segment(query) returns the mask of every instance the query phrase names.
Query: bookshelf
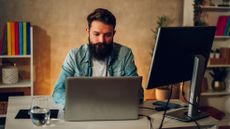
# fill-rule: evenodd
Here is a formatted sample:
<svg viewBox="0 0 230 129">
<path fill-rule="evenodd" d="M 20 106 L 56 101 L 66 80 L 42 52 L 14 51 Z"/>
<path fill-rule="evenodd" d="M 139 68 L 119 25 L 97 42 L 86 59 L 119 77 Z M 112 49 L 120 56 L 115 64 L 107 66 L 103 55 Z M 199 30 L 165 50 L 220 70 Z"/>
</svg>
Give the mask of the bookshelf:
<svg viewBox="0 0 230 129">
<path fill-rule="evenodd" d="M 0 88 L 18 88 L 27 87 L 31 87 L 31 83 L 30 80 L 21 80 L 17 83 L 15 84 L 6 84 L 0 83 Z M 32 95 L 32 92 L 31 93 Z"/>
<path fill-rule="evenodd" d="M 30 29 L 30 33 L 28 33 L 30 41 L 29 45 L 30 47 L 30 53 L 24 54 L 25 53 L 21 54 L 9 55 L 8 54 L 0 55 L 0 96 L 1 94 L 0 101 L 0 119 L 3 120 L 5 119 L 6 115 L 7 104 L 8 96 L 14 96 L 29 95 L 33 95 L 33 89 L 34 91 L 33 84 L 34 83 L 33 78 L 34 73 L 33 70 L 33 27 L 30 26 L 29 29 Z M 17 83 L 9 84 L 4 84 L 3 81 L 3 75 L 2 71 L 5 66 L 12 64 L 12 63 L 16 64 L 16 66 L 18 70 L 18 81 Z"/>
<path fill-rule="evenodd" d="M 230 66 L 230 64 L 218 64 L 216 65 L 208 64 L 207 68 L 211 68 L 220 67 L 224 67 L 229 68 Z"/>
<path fill-rule="evenodd" d="M 230 36 L 215 36 L 215 38 L 216 40 L 221 39 L 230 39 Z"/>
<path fill-rule="evenodd" d="M 16 64 L 18 68 L 19 74 L 19 81 L 17 83 L 13 84 L 3 84 L 1 79 L 0 85 L 0 89 L 5 88 L 18 88 L 29 87 L 30 89 L 30 95 L 33 95 L 33 49 L 31 49 L 29 55 L 0 55 L 0 67 L 2 68 L 4 64 L 4 63 L 9 62 L 17 63 Z M 30 48 L 33 48 L 33 29 L 34 28 L 30 27 Z M 25 73 L 27 77 L 23 77 Z"/>
<path fill-rule="evenodd" d="M 230 91 L 227 91 L 215 92 L 211 90 L 207 90 L 209 91 L 203 92 L 202 91 L 201 96 L 217 96 L 230 95 Z"/>
<path fill-rule="evenodd" d="M 0 55 L 1 60 L 2 59 L 7 58 L 31 58 L 33 56 L 31 55 L 14 55 L 10 56 L 6 55 Z"/>
<path fill-rule="evenodd" d="M 218 10 L 225 10 L 223 11 L 227 10 L 230 10 L 230 7 L 224 7 L 214 6 L 204 5 L 199 6 L 202 8 L 200 9 L 207 10 L 215 10 L 213 11 Z"/>
<path fill-rule="evenodd" d="M 211 6 L 207 3 L 211 2 L 208 0 L 204 0 L 202 1 L 206 1 L 206 5 L 200 5 L 201 12 L 197 12 L 201 14 L 200 15 L 195 15 L 196 11 L 194 5 L 195 0 L 184 0 L 183 19 L 183 26 L 192 26 L 196 25 L 194 19 L 198 18 L 196 17 L 198 16 L 203 23 L 208 26 L 216 26 L 216 25 L 218 21 L 218 17 L 223 15 L 224 16 L 230 16 L 230 7 L 220 7 L 216 5 L 223 3 L 222 2 L 222 0 L 212 0 L 216 6 Z M 214 92 L 211 87 L 211 84 L 212 78 L 209 74 L 209 70 L 215 68 L 226 68 L 230 71 L 230 63 L 226 63 L 227 61 L 223 63 L 219 62 L 211 65 L 209 60 L 205 76 L 207 77 L 208 83 L 208 90 L 205 91 L 201 93 L 201 100 L 200 104 L 203 106 L 211 106 L 216 108 L 228 114 L 230 113 L 230 72 L 228 72 L 228 76 L 226 80 L 226 86 L 227 86 L 226 90 L 222 91 L 216 91 Z M 230 48 L 230 36 L 226 35 L 222 35 L 224 36 L 215 36 L 213 44 L 213 49 L 222 48 Z M 230 125 L 230 123 L 225 121 L 229 121 L 230 119 L 229 117 L 227 117 L 220 121 L 221 125 Z M 229 60 L 230 59 L 230 55 L 228 55 Z"/>
<path fill-rule="evenodd" d="M 0 119 L 2 117 L 6 117 L 6 114 L 0 114 Z"/>
</svg>

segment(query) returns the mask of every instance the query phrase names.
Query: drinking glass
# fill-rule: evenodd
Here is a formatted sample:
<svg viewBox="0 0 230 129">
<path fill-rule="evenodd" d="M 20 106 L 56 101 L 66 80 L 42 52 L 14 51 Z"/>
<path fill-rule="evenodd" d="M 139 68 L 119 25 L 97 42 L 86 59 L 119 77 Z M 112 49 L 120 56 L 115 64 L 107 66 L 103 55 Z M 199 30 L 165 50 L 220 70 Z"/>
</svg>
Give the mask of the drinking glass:
<svg viewBox="0 0 230 129">
<path fill-rule="evenodd" d="M 32 103 L 31 107 L 30 112 L 31 119 L 33 124 L 37 126 L 43 126 L 49 123 L 50 117 L 49 102 L 49 98 L 47 97 L 33 97 L 32 99 Z"/>
</svg>

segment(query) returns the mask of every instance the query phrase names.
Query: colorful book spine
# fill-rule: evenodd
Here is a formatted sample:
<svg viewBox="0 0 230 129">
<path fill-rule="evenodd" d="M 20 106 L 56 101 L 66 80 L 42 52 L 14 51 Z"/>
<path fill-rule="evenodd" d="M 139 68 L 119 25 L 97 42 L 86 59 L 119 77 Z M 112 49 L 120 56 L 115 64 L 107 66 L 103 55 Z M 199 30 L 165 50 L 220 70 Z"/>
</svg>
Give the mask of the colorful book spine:
<svg viewBox="0 0 230 129">
<path fill-rule="evenodd" d="M 23 23 L 21 22 L 19 22 L 19 55 L 23 55 Z"/>
<path fill-rule="evenodd" d="M 1 38 L 0 43 L 0 54 L 2 54 L 3 50 L 4 40 L 6 28 L 7 28 L 6 25 L 4 25 Z"/>
<path fill-rule="evenodd" d="M 225 32 L 226 24 L 227 26 L 228 16 L 219 16 L 216 27 L 216 31 L 215 35 L 218 36 L 223 36 Z"/>
<path fill-rule="evenodd" d="M 9 23 L 11 24 L 11 48 L 12 46 L 11 50 L 11 54 L 14 55 L 15 55 L 15 26 L 14 22 Z"/>
<path fill-rule="evenodd" d="M 11 55 L 11 23 L 9 22 L 7 22 L 7 55 Z"/>
<path fill-rule="evenodd" d="M 27 28 L 26 30 L 27 26 L 27 23 L 25 22 L 23 22 L 23 55 L 27 55 Z"/>
<path fill-rule="evenodd" d="M 15 55 L 19 55 L 19 22 L 18 22 L 13 23 L 15 24 Z"/>
<path fill-rule="evenodd" d="M 30 27 L 30 44 L 31 42 L 30 47 L 32 50 L 33 47 L 33 43 L 32 45 L 33 41 L 33 27 Z M 33 54 L 31 50 L 30 50 L 30 54 L 32 55 Z"/>
<path fill-rule="evenodd" d="M 7 55 L 7 24 L 5 24 L 5 28 L 3 41 L 2 48 L 2 53 L 1 54 L 3 55 Z"/>
<path fill-rule="evenodd" d="M 26 26 L 27 30 L 27 55 L 30 55 L 31 53 L 31 47 L 30 49 L 31 45 L 31 39 L 29 38 L 31 38 L 30 34 L 31 36 L 30 29 L 30 24 L 31 23 L 27 22 L 27 28 Z"/>
<path fill-rule="evenodd" d="M 6 54 L 7 55 L 30 55 L 31 53 L 31 43 L 32 38 L 31 31 L 31 27 L 30 22 L 25 22 L 27 21 L 21 22 L 22 21 L 17 21 L 15 22 L 7 22 L 3 28 L 2 35 L 0 38 L 0 55 Z"/>
<path fill-rule="evenodd" d="M 227 35 L 225 36 L 229 35 L 230 23 L 230 16 L 228 16 L 228 18 L 224 32 L 224 35 Z"/>
</svg>

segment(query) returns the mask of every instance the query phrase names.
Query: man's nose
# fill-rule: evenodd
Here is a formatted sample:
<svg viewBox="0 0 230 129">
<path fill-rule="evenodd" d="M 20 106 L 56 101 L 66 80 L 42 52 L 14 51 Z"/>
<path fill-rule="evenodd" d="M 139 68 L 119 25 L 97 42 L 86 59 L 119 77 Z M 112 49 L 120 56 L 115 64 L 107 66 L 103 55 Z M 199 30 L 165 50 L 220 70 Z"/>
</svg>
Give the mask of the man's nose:
<svg viewBox="0 0 230 129">
<path fill-rule="evenodd" d="M 99 42 L 103 43 L 104 41 L 105 43 L 105 37 L 104 36 L 100 36 L 99 38 Z"/>
</svg>

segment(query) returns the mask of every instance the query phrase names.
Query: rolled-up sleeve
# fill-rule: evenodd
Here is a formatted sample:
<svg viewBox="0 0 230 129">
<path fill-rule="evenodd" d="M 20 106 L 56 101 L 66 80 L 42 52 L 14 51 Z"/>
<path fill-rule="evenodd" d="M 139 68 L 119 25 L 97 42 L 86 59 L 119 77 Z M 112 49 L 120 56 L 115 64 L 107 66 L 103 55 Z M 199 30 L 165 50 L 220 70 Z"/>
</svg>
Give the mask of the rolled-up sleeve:
<svg viewBox="0 0 230 129">
<path fill-rule="evenodd" d="M 138 76 L 137 71 L 137 70 L 134 60 L 134 56 L 131 50 L 127 53 L 125 63 L 125 76 Z"/>
<path fill-rule="evenodd" d="M 60 104 L 64 105 L 65 103 L 65 82 L 66 78 L 74 75 L 75 69 L 75 63 L 76 65 L 75 59 L 75 55 L 72 49 L 67 55 L 64 62 L 62 66 L 62 68 L 57 81 L 54 88 L 52 96 L 53 100 L 56 104 Z"/>
<path fill-rule="evenodd" d="M 126 56 L 125 65 L 125 76 L 138 76 L 137 69 L 136 64 L 135 66 L 134 56 L 131 50 L 129 51 L 128 52 Z M 144 91 L 142 87 L 140 87 L 140 97 L 139 99 L 141 104 L 143 102 L 144 98 Z"/>
</svg>

